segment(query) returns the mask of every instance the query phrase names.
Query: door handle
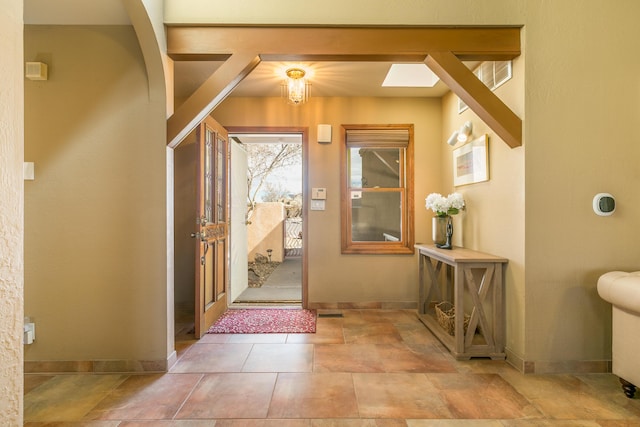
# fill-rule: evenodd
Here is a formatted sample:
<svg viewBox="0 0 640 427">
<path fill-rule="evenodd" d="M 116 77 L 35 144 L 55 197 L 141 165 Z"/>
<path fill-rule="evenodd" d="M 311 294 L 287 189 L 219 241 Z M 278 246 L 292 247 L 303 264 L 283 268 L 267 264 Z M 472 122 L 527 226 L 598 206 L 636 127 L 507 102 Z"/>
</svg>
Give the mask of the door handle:
<svg viewBox="0 0 640 427">
<path fill-rule="evenodd" d="M 204 234 L 200 232 L 195 232 L 190 233 L 190 235 L 191 238 L 196 238 L 202 241 L 202 242 L 206 242 L 207 239 L 206 238 Z"/>
</svg>

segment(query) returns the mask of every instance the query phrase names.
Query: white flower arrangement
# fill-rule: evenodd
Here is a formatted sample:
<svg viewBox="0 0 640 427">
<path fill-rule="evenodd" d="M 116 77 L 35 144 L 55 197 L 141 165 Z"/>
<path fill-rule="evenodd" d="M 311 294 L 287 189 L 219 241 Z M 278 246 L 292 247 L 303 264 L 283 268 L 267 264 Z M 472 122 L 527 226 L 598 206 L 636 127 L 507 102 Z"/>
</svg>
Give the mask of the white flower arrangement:
<svg viewBox="0 0 640 427">
<path fill-rule="evenodd" d="M 432 193 L 427 196 L 426 201 L 426 208 L 432 210 L 437 216 L 442 217 L 458 214 L 460 210 L 465 209 L 465 204 L 463 196 L 459 193 L 455 192 L 445 197 L 438 193 Z"/>
</svg>

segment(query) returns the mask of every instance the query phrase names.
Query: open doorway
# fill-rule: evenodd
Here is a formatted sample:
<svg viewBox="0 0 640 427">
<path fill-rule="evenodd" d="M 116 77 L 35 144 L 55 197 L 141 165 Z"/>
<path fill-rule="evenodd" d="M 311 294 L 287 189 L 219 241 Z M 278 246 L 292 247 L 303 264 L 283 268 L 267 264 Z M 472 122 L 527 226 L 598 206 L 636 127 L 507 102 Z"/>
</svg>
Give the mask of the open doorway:
<svg viewBox="0 0 640 427">
<path fill-rule="evenodd" d="M 193 234 L 195 224 L 193 207 L 196 203 L 196 152 L 195 148 L 196 136 L 193 132 L 174 150 L 175 241 L 174 289 L 176 341 L 192 339 L 194 334 L 195 278 L 196 255 Z M 299 210 L 301 215 L 290 215 L 294 218 L 293 223 L 297 226 L 294 239 L 287 239 L 283 236 L 280 246 L 283 260 L 298 264 L 291 268 L 273 269 L 269 285 L 273 283 L 282 285 L 291 284 L 292 277 L 282 277 L 282 273 L 294 271 L 297 289 L 294 297 L 285 297 L 277 293 L 277 287 L 270 288 L 264 286 L 263 291 L 267 293 L 265 297 L 252 298 L 245 305 L 286 305 L 306 307 L 307 295 L 307 261 L 304 241 L 307 231 L 301 219 L 307 215 L 304 201 L 307 197 L 306 185 L 308 128 L 297 127 L 295 128 L 228 128 L 229 132 L 239 139 L 238 134 L 245 140 L 248 134 L 267 134 L 271 136 L 281 134 L 296 140 L 286 141 L 301 145 L 300 161 L 296 161 L 296 173 L 301 177 L 295 179 L 290 171 L 285 171 L 286 181 L 299 181 L 297 188 L 302 188 L 302 204 Z M 230 196 L 231 207 L 229 217 L 230 239 L 230 258 L 229 291 L 226 295 L 228 305 L 242 305 L 237 300 L 239 295 L 248 288 L 248 243 L 246 232 L 248 224 L 254 218 L 249 218 L 247 209 L 248 197 L 247 172 L 241 172 L 238 176 L 237 165 L 230 164 Z M 241 148 L 240 153 L 246 150 L 234 139 L 230 138 L 230 161 L 238 160 L 237 147 Z M 233 254 L 233 245 L 244 241 L 244 261 L 238 261 L 239 257 Z M 269 262 L 269 253 L 265 249 L 274 249 L 271 253 L 271 261 L 276 261 L 275 244 L 262 249 Z M 238 197 L 233 194 L 235 190 L 244 188 L 245 195 Z M 281 263 L 284 268 L 292 265 Z M 299 195 L 300 191 L 288 191 Z M 275 183 L 272 187 L 278 187 Z"/>
<path fill-rule="evenodd" d="M 272 305 L 303 305 L 303 213 L 304 209 L 303 184 L 303 134 L 299 131 L 284 131 L 238 132 L 231 131 L 229 136 L 232 144 L 231 159 L 232 178 L 231 183 L 231 216 L 232 222 L 231 253 L 232 263 L 230 293 L 230 303 L 235 306 Z"/>
</svg>

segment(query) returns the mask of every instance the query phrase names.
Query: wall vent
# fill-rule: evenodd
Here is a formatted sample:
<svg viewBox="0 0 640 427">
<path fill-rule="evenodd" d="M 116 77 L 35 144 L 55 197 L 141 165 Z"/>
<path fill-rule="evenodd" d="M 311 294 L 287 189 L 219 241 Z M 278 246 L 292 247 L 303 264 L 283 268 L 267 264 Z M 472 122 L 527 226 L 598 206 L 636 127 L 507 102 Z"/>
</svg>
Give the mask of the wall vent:
<svg viewBox="0 0 640 427">
<path fill-rule="evenodd" d="M 473 72 L 489 89 L 493 91 L 512 78 L 512 61 L 487 61 L 480 64 Z M 462 100 L 458 98 L 458 113 L 461 113 L 467 109 L 468 105 Z"/>
</svg>

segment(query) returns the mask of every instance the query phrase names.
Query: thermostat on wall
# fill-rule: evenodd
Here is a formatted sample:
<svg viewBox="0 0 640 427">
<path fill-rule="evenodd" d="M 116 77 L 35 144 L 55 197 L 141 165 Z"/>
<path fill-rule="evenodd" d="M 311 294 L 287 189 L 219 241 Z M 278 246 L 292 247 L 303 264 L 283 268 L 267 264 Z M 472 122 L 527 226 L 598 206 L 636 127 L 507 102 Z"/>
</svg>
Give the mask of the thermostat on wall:
<svg viewBox="0 0 640 427">
<path fill-rule="evenodd" d="M 616 206 L 615 199 L 611 194 L 607 193 L 599 193 L 594 197 L 593 202 L 593 209 L 596 214 L 600 216 L 608 216 L 613 214 L 615 210 Z"/>
</svg>

